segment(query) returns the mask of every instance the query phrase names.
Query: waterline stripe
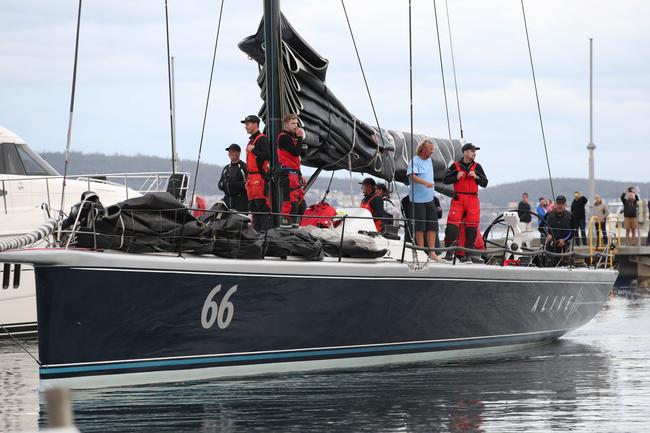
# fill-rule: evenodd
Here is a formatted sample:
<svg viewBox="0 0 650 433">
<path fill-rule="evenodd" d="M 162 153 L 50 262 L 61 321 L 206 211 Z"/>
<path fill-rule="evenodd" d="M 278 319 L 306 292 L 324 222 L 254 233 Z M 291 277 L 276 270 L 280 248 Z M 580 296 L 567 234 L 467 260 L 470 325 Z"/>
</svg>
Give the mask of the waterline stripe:
<svg viewBox="0 0 650 433">
<path fill-rule="evenodd" d="M 169 360 L 174 360 L 198 358 L 219 357 L 238 355 L 254 355 L 270 353 L 301 352 L 316 350 L 359 348 L 386 346 L 402 346 L 407 344 L 438 343 L 453 341 L 480 340 L 496 337 L 500 338 L 518 336 L 516 337 L 535 335 L 565 333 L 571 330 L 570 328 L 560 328 L 548 330 L 520 333 L 489 335 L 470 337 L 463 337 L 429 340 L 416 340 L 397 342 L 335 346 L 315 347 L 308 347 L 292 349 L 240 352 L 217 353 L 198 355 L 158 357 L 153 358 L 127 359 L 104 361 L 52 364 L 45 365 L 49 368 L 60 367 L 67 367 L 80 365 L 113 364 L 129 362 Z"/>
<path fill-rule="evenodd" d="M 467 341 L 462 340 L 441 342 L 406 344 L 376 347 L 329 349 L 324 349 L 299 352 L 280 352 L 246 355 L 236 355 L 202 358 L 150 361 L 127 362 L 112 364 L 107 364 L 83 366 L 59 367 L 40 367 L 40 375 L 67 373 L 101 371 L 116 370 L 133 368 L 166 367 L 222 363 L 244 361 L 257 361 L 292 358 L 296 359 L 336 355 L 368 354 L 382 352 L 396 352 L 410 350 L 470 346 L 509 341 L 531 341 L 529 336 L 506 336 L 504 337 L 492 337 Z M 550 333 L 538 334 L 541 338 L 544 334 L 554 334 Z"/>
</svg>

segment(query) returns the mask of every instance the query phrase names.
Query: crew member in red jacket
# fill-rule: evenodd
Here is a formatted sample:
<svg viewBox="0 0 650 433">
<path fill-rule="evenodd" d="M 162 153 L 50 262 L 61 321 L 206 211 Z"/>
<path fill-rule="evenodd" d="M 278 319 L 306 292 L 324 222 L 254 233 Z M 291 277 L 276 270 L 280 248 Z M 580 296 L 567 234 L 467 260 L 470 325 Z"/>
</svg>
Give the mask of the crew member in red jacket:
<svg viewBox="0 0 650 433">
<path fill-rule="evenodd" d="M 304 148 L 303 141 L 305 135 L 305 131 L 299 127 L 299 119 L 297 114 L 292 113 L 286 116 L 283 120 L 283 130 L 279 133 L 276 141 L 278 162 L 279 168 L 278 175 L 282 204 L 281 210 L 283 223 L 296 222 L 297 219 L 296 215 L 302 215 L 306 207 L 304 199 L 304 192 L 303 188 L 304 182 L 300 171 L 301 165 L 301 154 Z"/>
<path fill-rule="evenodd" d="M 454 184 L 454 194 L 448 214 L 447 225 L 445 236 L 445 247 L 454 246 L 458 238 L 460 227 L 464 228 L 465 239 L 463 247 L 475 249 L 475 242 L 480 219 L 480 205 L 478 195 L 478 187 L 487 187 L 488 180 L 481 165 L 475 161 L 477 147 L 470 143 L 462 146 L 463 157 L 448 167 L 444 177 L 444 184 Z M 470 254 L 465 254 L 462 260 L 477 263 L 483 263 L 482 259 L 478 256 Z M 453 260 L 453 252 L 447 252 L 445 259 Z"/>
<path fill-rule="evenodd" d="M 268 183 L 269 179 L 270 144 L 267 136 L 259 131 L 260 118 L 254 115 L 250 115 L 240 122 L 244 124 L 246 132 L 249 134 L 249 141 L 246 147 L 246 164 L 248 175 L 246 182 L 246 190 L 249 203 L 249 211 L 253 213 L 253 225 L 256 230 L 266 230 L 270 225 L 271 220 L 270 215 L 254 214 L 259 212 L 266 213 L 270 212 L 270 204 Z"/>
</svg>

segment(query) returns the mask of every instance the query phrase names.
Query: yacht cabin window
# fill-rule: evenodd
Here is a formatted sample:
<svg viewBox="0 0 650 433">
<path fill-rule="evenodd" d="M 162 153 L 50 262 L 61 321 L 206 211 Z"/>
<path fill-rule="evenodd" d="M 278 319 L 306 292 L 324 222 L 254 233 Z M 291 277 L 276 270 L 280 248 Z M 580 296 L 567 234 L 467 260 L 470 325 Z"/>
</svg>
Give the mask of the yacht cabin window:
<svg viewBox="0 0 650 433">
<path fill-rule="evenodd" d="M 7 143 L 0 143 L 0 174 L 21 175 L 52 176 L 58 175 L 55 169 L 50 166 L 47 162 L 25 144 Z"/>
</svg>

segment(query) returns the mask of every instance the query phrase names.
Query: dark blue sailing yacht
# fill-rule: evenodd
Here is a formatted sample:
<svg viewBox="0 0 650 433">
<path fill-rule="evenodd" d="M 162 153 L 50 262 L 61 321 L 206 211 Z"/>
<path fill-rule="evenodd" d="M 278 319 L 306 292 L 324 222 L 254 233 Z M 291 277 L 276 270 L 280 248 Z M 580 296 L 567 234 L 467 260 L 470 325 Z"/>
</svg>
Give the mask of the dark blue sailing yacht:
<svg viewBox="0 0 650 433">
<path fill-rule="evenodd" d="M 216 258 L 210 255 L 167 253 L 135 253 L 100 249 L 51 248 L 36 250 L 19 250 L 0 253 L 1 261 L 33 263 L 36 275 L 39 336 L 40 375 L 42 386 L 86 388 L 340 368 L 357 368 L 391 364 L 471 358 L 519 349 L 553 340 L 591 320 L 604 303 L 617 275 L 613 270 L 440 264 L 421 265 L 407 255 L 388 255 L 376 259 L 327 257 L 317 262 L 294 257 L 247 260 Z M 419 139 L 408 134 L 374 128 L 353 117 L 323 84 L 327 62 L 302 40 L 281 15 L 278 0 L 265 0 L 265 16 L 257 34 L 241 42 L 241 48 L 264 67 L 259 81 L 266 101 L 260 113 L 266 120 L 271 138 L 277 135 L 281 114 L 288 110 L 299 113 L 312 137 L 306 162 L 316 166 L 348 167 L 345 154 L 355 152 L 355 169 L 391 180 L 404 180 L 408 157 L 407 142 Z M 458 141 L 438 140 L 442 156 L 433 163 L 443 165 L 457 153 Z M 387 250 L 402 250 L 402 242 L 386 240 Z"/>
</svg>

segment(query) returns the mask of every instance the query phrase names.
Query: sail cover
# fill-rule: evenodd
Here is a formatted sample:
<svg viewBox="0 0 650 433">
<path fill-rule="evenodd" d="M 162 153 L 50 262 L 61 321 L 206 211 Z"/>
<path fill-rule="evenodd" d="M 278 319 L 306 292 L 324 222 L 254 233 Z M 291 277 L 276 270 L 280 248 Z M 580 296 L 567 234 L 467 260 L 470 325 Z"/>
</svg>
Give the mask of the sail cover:
<svg viewBox="0 0 650 433">
<path fill-rule="evenodd" d="M 344 169 L 368 174 L 390 181 L 407 182 L 406 169 L 411 153 L 411 134 L 372 126 L 360 120 L 347 110 L 326 85 L 328 60 L 322 57 L 302 39 L 283 15 L 281 19 L 282 39 L 282 63 L 283 70 L 281 88 L 283 111 L 299 114 L 302 125 L 307 133 L 304 141 L 308 149 L 302 160 L 303 165 L 329 170 Z M 459 140 L 441 139 L 415 133 L 412 138 L 413 149 L 425 138 L 430 138 L 437 145 L 432 159 L 434 167 L 436 190 L 451 196 L 451 188 L 442 184 L 445 168 L 461 155 L 461 144 Z M 256 33 L 240 42 L 238 47 L 261 66 L 258 81 L 264 100 L 265 88 L 264 55 L 264 26 L 262 21 Z M 258 114 L 267 123 L 266 105 L 264 103 Z"/>
</svg>

